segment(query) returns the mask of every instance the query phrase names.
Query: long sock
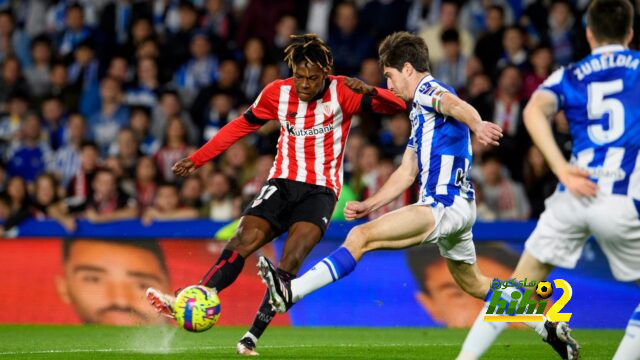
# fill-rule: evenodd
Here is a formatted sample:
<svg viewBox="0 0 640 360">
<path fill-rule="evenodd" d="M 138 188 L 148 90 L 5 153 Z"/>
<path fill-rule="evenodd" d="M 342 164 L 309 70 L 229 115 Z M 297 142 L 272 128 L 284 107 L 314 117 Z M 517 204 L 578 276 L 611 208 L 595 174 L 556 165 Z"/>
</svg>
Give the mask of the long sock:
<svg viewBox="0 0 640 360">
<path fill-rule="evenodd" d="M 633 313 L 630 318 L 623 338 L 612 360 L 619 360 L 640 359 L 640 303 Z"/>
<path fill-rule="evenodd" d="M 233 283 L 243 269 L 245 259 L 235 251 L 224 249 L 218 260 L 205 275 L 199 283 L 211 288 L 215 288 L 218 293 Z"/>
<path fill-rule="evenodd" d="M 486 351 L 500 334 L 508 327 L 509 323 L 487 322 L 483 322 L 484 317 L 490 304 L 494 292 L 491 288 L 485 297 L 485 303 L 481 311 L 476 319 L 465 340 L 458 358 L 459 360 L 466 359 L 476 359 L 486 352 Z M 544 326 L 544 322 L 526 322 L 525 324 L 532 328 L 542 337 L 546 340 L 547 332 Z M 500 299 L 509 303 L 513 300 L 511 296 L 511 291 L 502 291 Z"/>
<path fill-rule="evenodd" d="M 271 322 L 276 313 L 269 301 L 270 297 L 268 290 L 264 296 L 253 323 L 249 331 L 242 337 L 249 337 L 256 343 Z M 281 269 L 277 269 L 280 276 L 285 279 L 290 281 L 296 277 L 296 275 L 285 271 Z"/>
<path fill-rule="evenodd" d="M 340 247 L 331 254 L 319 262 L 311 269 L 301 276 L 291 282 L 292 299 L 294 303 L 298 301 L 310 293 L 316 290 L 340 279 L 348 275 L 355 269 L 357 262 L 349 251 L 345 247 Z"/>
</svg>

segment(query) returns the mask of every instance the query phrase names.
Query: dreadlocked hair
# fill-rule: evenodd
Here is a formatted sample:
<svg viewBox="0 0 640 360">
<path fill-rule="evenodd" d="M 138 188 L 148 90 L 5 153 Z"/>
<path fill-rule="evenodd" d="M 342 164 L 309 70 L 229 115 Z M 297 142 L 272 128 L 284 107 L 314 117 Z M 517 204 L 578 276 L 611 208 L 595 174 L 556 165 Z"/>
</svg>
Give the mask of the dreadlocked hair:
<svg viewBox="0 0 640 360">
<path fill-rule="evenodd" d="M 285 55 L 284 60 L 291 69 L 297 63 L 304 61 L 310 64 L 315 64 L 329 73 L 333 66 L 333 57 L 329 48 L 322 39 L 315 34 L 304 34 L 302 35 L 291 35 L 292 42 L 284 51 Z"/>
</svg>

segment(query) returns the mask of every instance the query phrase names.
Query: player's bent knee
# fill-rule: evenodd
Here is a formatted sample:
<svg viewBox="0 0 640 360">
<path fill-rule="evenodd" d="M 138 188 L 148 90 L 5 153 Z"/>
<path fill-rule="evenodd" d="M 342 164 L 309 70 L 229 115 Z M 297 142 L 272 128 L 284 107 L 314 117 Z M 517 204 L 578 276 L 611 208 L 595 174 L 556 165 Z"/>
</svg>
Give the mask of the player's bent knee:
<svg viewBox="0 0 640 360">
<path fill-rule="evenodd" d="M 368 232 L 361 226 L 355 226 L 349 233 L 343 245 L 346 248 L 357 258 L 365 252 L 367 251 L 368 237 Z"/>
</svg>

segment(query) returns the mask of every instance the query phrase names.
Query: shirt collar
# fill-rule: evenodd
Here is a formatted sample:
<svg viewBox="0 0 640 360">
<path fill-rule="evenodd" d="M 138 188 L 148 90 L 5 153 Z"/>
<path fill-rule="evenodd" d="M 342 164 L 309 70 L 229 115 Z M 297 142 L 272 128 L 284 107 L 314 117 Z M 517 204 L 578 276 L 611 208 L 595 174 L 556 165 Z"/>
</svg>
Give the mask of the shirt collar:
<svg viewBox="0 0 640 360">
<path fill-rule="evenodd" d="M 430 73 L 426 75 L 425 75 L 419 82 L 415 90 L 414 91 L 414 101 L 416 98 L 416 94 L 418 90 L 423 83 L 431 81 L 434 79 L 432 75 Z"/>
<path fill-rule="evenodd" d="M 606 45 L 598 47 L 592 50 L 592 54 L 600 54 L 610 52 L 622 51 L 626 49 L 623 45 L 617 44 L 609 44 L 611 45 Z"/>
</svg>

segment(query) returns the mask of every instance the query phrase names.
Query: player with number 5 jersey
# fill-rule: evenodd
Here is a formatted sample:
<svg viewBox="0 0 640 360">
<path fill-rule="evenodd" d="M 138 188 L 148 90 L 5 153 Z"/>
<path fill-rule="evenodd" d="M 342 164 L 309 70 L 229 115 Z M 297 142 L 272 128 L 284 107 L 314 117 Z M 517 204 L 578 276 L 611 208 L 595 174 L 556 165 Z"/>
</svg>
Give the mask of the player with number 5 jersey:
<svg viewBox="0 0 640 360">
<path fill-rule="evenodd" d="M 189 157 L 176 163 L 172 169 L 177 175 L 186 176 L 224 151 L 238 140 L 270 121 L 279 121 L 281 130 L 277 146 L 277 154 L 267 182 L 245 211 L 235 234 L 214 265 L 204 276 L 200 284 L 219 292 L 232 284 L 243 269 L 245 258 L 284 232 L 288 232 L 278 270 L 280 275 L 289 279 L 295 278 L 301 264 L 309 252 L 321 238 L 327 228 L 342 186 L 342 167 L 345 145 L 353 116 L 361 112 L 375 112 L 385 114 L 395 114 L 406 109 L 406 103 L 388 90 L 370 86 L 356 79 L 330 75 L 333 62 L 331 52 L 322 40 L 314 34 L 292 36 L 292 44 L 285 49 L 285 60 L 293 71 L 293 78 L 273 81 L 265 87 L 254 103 L 245 113 L 222 128 L 210 141 Z M 266 292 L 252 326 L 237 344 L 236 351 L 242 355 L 259 355 L 255 350 L 257 342 L 275 314 Z M 162 314 L 173 316 L 174 298 L 150 288 L 147 295 L 152 305 Z"/>
<path fill-rule="evenodd" d="M 554 267 L 574 268 L 581 255 L 586 239 L 593 234 L 607 258 L 613 275 L 619 281 L 640 281 L 640 52 L 627 49 L 633 35 L 633 8 L 628 0 L 594 0 L 588 7 L 586 37 L 592 50 L 591 54 L 574 64 L 558 69 L 535 92 L 524 110 L 524 123 L 535 144 L 541 151 L 560 183 L 555 193 L 545 201 L 545 208 L 535 229 L 525 243 L 525 249 L 512 277 L 544 281 Z M 481 356 L 508 323 L 483 323 L 479 315 L 464 343 L 459 359 L 475 359 Z M 640 359 L 640 305 L 632 313 L 624 337 L 613 359 Z M 563 156 L 553 137 L 549 121 L 561 109 L 565 113 L 573 140 L 572 155 L 569 163 Z M 569 344 L 562 357 L 572 359 L 579 357 L 577 346 Z M 560 337 L 567 335 L 559 332 Z"/>
</svg>

